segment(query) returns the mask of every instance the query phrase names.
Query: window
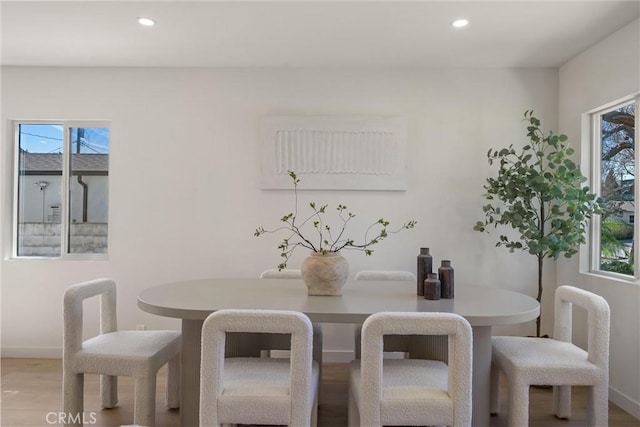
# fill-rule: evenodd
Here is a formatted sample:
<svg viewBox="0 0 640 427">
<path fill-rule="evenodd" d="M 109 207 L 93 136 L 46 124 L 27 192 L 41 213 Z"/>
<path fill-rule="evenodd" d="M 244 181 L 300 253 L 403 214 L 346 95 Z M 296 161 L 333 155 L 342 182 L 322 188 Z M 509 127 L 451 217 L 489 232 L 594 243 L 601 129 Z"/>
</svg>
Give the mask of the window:
<svg viewBox="0 0 640 427">
<path fill-rule="evenodd" d="M 634 144 L 639 133 L 637 128 L 639 96 L 635 96 L 600 109 L 590 114 L 593 146 L 593 184 L 594 190 L 603 198 L 607 213 L 594 217 L 593 228 L 592 270 L 601 273 L 638 277 L 638 230 L 634 223 L 638 208 L 636 201 L 637 193 L 635 166 L 639 155 Z"/>
<path fill-rule="evenodd" d="M 14 255 L 20 257 L 60 257 L 72 254 L 106 254 L 108 248 L 109 122 L 15 122 L 15 168 L 14 247 Z"/>
</svg>

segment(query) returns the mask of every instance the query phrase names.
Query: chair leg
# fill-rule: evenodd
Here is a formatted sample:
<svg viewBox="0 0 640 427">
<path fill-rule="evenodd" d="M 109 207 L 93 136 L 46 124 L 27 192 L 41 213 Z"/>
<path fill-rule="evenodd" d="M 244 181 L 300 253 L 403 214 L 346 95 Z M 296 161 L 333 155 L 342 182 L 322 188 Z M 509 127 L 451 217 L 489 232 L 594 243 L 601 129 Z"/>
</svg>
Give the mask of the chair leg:
<svg viewBox="0 0 640 427">
<path fill-rule="evenodd" d="M 155 404 L 156 382 L 156 373 L 151 373 L 153 374 L 135 378 L 134 399 L 135 399 L 134 408 L 134 424 L 142 426 L 155 426 Z"/>
<path fill-rule="evenodd" d="M 168 362 L 167 368 L 166 389 L 166 407 L 170 409 L 175 409 L 180 407 L 180 369 L 181 363 L 180 354 L 178 354 Z"/>
<path fill-rule="evenodd" d="M 114 408 L 118 403 L 118 399 L 117 382 L 118 378 L 117 376 L 101 375 L 100 378 L 100 389 L 101 407 L 109 409 L 110 408 Z"/>
<path fill-rule="evenodd" d="M 587 425 L 591 427 L 606 426 L 608 425 L 608 384 L 592 386 L 587 388 Z"/>
<path fill-rule="evenodd" d="M 529 410 L 529 384 L 522 381 L 517 378 L 512 378 L 509 382 L 509 399 L 508 422 L 508 426 L 528 426 Z"/>
<path fill-rule="evenodd" d="M 63 377 L 63 411 L 66 415 L 66 421 L 65 426 L 82 426 L 84 379 L 84 374 L 78 374 L 70 372 L 64 372 Z"/>
<path fill-rule="evenodd" d="M 500 369 L 493 364 L 491 364 L 490 385 L 490 412 L 492 415 L 500 413 L 499 412 L 500 380 Z"/>
<path fill-rule="evenodd" d="M 553 404 L 554 412 L 557 418 L 563 419 L 567 419 L 571 417 L 571 386 L 564 385 L 562 386 L 553 386 Z"/>
</svg>

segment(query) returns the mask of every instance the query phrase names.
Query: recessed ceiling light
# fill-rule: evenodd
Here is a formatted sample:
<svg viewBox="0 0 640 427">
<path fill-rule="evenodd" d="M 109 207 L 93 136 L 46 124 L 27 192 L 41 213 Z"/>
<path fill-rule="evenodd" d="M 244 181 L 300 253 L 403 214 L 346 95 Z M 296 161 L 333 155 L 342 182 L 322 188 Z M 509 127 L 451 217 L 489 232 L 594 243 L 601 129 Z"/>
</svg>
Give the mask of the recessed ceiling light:
<svg viewBox="0 0 640 427">
<path fill-rule="evenodd" d="M 143 26 L 150 27 L 154 26 L 156 23 L 153 19 L 145 17 L 138 17 L 137 20 L 138 23 Z"/>
<path fill-rule="evenodd" d="M 467 26 L 469 23 L 470 22 L 466 19 L 456 19 L 450 24 L 455 28 L 461 28 Z"/>
</svg>

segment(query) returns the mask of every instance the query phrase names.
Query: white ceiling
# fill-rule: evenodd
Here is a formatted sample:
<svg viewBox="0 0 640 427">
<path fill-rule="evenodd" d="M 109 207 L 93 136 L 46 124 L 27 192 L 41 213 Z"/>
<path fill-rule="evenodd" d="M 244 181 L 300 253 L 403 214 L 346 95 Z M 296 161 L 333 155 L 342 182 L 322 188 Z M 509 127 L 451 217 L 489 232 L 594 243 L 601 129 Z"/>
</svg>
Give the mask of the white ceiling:
<svg viewBox="0 0 640 427">
<path fill-rule="evenodd" d="M 408 1 L 284 1 L 113 1 L 15 1 L 1 0 L 1 60 L 3 65 L 52 66 L 177 66 L 200 67 L 555 67 L 639 17 L 640 1 Z M 151 16 L 159 23 L 153 28 L 142 28 L 135 22 L 138 16 Z M 471 21 L 467 28 L 455 30 L 450 25 L 451 20 L 464 16 Z"/>
</svg>

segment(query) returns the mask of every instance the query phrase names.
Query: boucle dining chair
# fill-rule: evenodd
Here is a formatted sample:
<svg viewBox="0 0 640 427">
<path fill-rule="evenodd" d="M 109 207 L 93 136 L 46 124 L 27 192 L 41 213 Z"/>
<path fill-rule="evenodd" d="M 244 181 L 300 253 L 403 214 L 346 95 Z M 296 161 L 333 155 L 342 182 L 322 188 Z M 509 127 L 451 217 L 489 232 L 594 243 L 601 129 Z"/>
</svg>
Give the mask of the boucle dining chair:
<svg viewBox="0 0 640 427">
<path fill-rule="evenodd" d="M 320 371 L 320 378 L 322 373 L 323 357 L 323 333 L 321 324 L 317 323 L 313 323 L 313 359 L 318 363 Z M 261 349 L 273 350 L 290 350 L 290 341 L 288 336 L 274 334 L 266 336 L 262 342 Z M 262 272 L 260 276 L 261 279 L 302 279 L 302 274 L 300 269 L 269 269 Z"/>
<path fill-rule="evenodd" d="M 421 312 L 381 312 L 369 316 L 362 326 L 362 359 L 350 362 L 348 418 L 349 426 L 375 427 L 385 425 L 438 425 L 467 426 L 471 425 L 472 405 L 471 395 L 472 361 L 472 332 L 470 324 L 462 317 L 453 313 Z M 401 335 L 448 335 L 449 362 L 419 359 L 383 359 L 383 337 L 388 334 Z"/>
<path fill-rule="evenodd" d="M 284 269 L 280 270 L 276 269 L 267 269 L 260 274 L 260 278 L 267 279 L 271 278 L 294 279 L 302 279 L 302 274 L 300 269 Z"/>
<path fill-rule="evenodd" d="M 587 422 L 589 426 L 606 426 L 608 422 L 608 375 L 610 310 L 607 302 L 600 296 L 579 288 L 568 286 L 560 286 L 555 292 L 555 301 L 554 338 L 518 337 L 497 336 L 492 338 L 491 403 L 491 413 L 498 413 L 499 381 L 499 371 L 503 372 L 507 378 L 509 396 L 508 421 L 510 426 L 528 426 L 529 406 L 529 385 L 553 385 L 554 412 L 558 418 L 569 418 L 571 414 L 571 385 L 587 386 Z M 574 305 L 587 310 L 588 342 L 586 351 L 572 343 L 572 313 Z"/>
<path fill-rule="evenodd" d="M 446 337 L 432 337 L 390 336 L 386 336 L 384 344 L 386 354 L 396 352 L 414 358 L 435 359 L 447 362 L 447 344 Z M 408 271 L 398 270 L 363 270 L 356 273 L 355 280 L 382 281 L 409 281 L 416 282 L 416 278 L 414 274 Z M 355 330 L 354 342 L 355 358 L 360 358 L 361 350 L 361 327 L 359 324 Z"/>
<path fill-rule="evenodd" d="M 219 426 L 223 424 L 244 424 L 308 426 L 317 424 L 317 408 L 319 377 L 318 365 L 312 358 L 312 326 L 309 318 L 300 312 L 273 310 L 247 310 L 228 309 L 215 312 L 208 316 L 203 325 L 202 332 L 200 396 L 200 426 Z M 225 358 L 226 332 L 242 333 L 271 333 L 290 334 L 291 358 L 285 359 L 239 357 Z"/>
<path fill-rule="evenodd" d="M 168 363 L 166 404 L 168 408 L 179 408 L 180 358 L 181 334 L 177 331 L 132 331 L 118 330 L 116 311 L 116 283 L 109 279 L 97 279 L 69 286 L 64 294 L 63 391 L 63 411 L 68 415 L 69 424 L 74 424 L 73 419 L 79 426 L 82 421 L 84 374 L 101 374 L 100 383 L 101 407 L 111 408 L 117 405 L 117 376 L 132 376 L 135 381 L 134 424 L 153 427 L 155 418 L 156 386 L 156 376 L 159 369 Z M 83 302 L 90 298 L 100 296 L 100 331 L 98 335 L 83 341 Z"/>
<path fill-rule="evenodd" d="M 377 281 L 392 280 L 417 281 L 414 274 L 408 271 L 396 270 L 363 270 L 356 273 L 355 280 L 379 280 Z"/>
</svg>

